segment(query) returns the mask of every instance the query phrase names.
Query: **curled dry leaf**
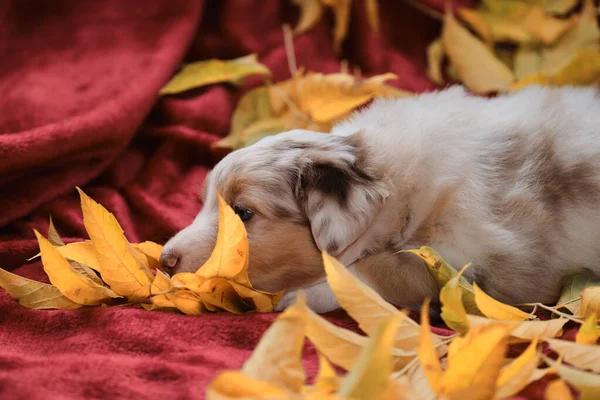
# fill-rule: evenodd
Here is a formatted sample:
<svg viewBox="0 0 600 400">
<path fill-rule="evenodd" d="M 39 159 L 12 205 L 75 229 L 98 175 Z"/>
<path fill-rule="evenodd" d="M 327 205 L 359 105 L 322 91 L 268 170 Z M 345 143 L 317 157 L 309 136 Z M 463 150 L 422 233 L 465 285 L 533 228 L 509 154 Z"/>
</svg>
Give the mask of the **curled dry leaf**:
<svg viewBox="0 0 600 400">
<path fill-rule="evenodd" d="M 414 351 L 419 343 L 419 328 L 418 324 L 383 299 L 380 295 L 349 272 L 345 266 L 324 251 L 322 255 L 328 282 L 339 304 L 354 320 L 358 322 L 359 326 L 366 334 L 371 335 L 384 319 L 391 316 L 399 316 L 399 325 L 396 332 L 394 347 L 403 350 Z M 436 345 L 440 343 L 440 338 L 435 336 L 433 340 Z"/>
<path fill-rule="evenodd" d="M 96 250 L 99 263 L 99 271 L 104 281 L 108 283 L 112 290 L 118 294 L 127 297 L 129 301 L 141 301 L 147 299 L 149 295 L 151 283 L 154 277 L 149 269 L 134 253 L 130 244 L 124 235 L 123 231 L 115 217 L 99 204 L 90 198 L 78 188 L 81 199 L 81 204 L 85 227 Z"/>
<path fill-rule="evenodd" d="M 563 286 L 559 300 L 558 300 L 556 308 L 566 308 L 574 315 L 580 304 L 580 295 L 582 291 L 588 287 L 600 286 L 600 279 L 588 273 L 578 273 L 568 278 Z"/>
<path fill-rule="evenodd" d="M 74 269 L 53 245 L 38 232 L 34 231 L 38 240 L 44 269 L 53 285 L 59 289 L 61 293 L 74 302 L 83 305 L 97 305 L 110 299 L 119 297 L 115 292 L 91 279 L 87 276 Z"/>
<path fill-rule="evenodd" d="M 598 339 L 600 336 L 600 329 L 597 325 L 597 317 L 595 314 L 591 314 L 584 322 L 580 327 L 576 336 L 576 343 L 585 344 L 596 344 Z"/>
<path fill-rule="evenodd" d="M 55 246 L 64 246 L 65 244 L 63 240 L 60 237 L 55 227 L 51 215 L 49 218 L 49 225 L 47 237 L 50 243 Z"/>
<path fill-rule="evenodd" d="M 258 61 L 256 54 L 252 54 L 239 58 L 225 61 L 214 59 L 196 62 L 186 65 L 158 92 L 162 95 L 177 94 L 192 89 L 215 83 L 226 82 L 230 82 L 236 84 L 243 82 L 243 78 L 253 75 L 261 75 L 270 76 L 271 73 L 269 69 Z"/>
<path fill-rule="evenodd" d="M 433 249 L 430 247 L 424 246 L 417 250 L 408 250 L 402 251 L 417 255 L 423 260 L 430 273 L 435 279 L 440 290 L 452 279 L 459 275 L 456 269 L 447 262 Z M 458 284 L 463 290 L 462 301 L 467 313 L 472 314 L 479 315 L 480 313 L 475 302 L 473 286 L 468 282 L 464 276 L 460 276 L 458 280 Z"/>
<path fill-rule="evenodd" d="M 503 367 L 496 383 L 497 389 L 494 398 L 499 399 L 510 398 L 520 392 L 527 385 L 537 379 L 536 372 L 540 359 L 540 355 L 537 350 L 537 339 L 534 339 L 523 353 L 518 357 L 510 362 L 507 366 Z"/>
<path fill-rule="evenodd" d="M 544 400 L 574 400 L 573 396 L 569 387 L 565 381 L 561 379 L 555 379 L 547 385 L 544 395 Z"/>
<path fill-rule="evenodd" d="M 497 320 L 510 320 L 521 321 L 533 319 L 535 316 L 496 300 L 487 294 L 474 283 L 473 285 L 475 294 L 475 300 L 479 309 L 486 317 Z"/>
<path fill-rule="evenodd" d="M 557 339 L 546 339 L 546 341 L 552 349 L 563 356 L 563 360 L 578 368 L 590 370 L 596 372 L 600 372 L 600 347 L 593 344 L 583 344 L 565 340 Z"/>
<path fill-rule="evenodd" d="M 452 329 L 464 335 L 469 329 L 469 325 L 466 311 L 463 304 L 463 290 L 459 283 L 463 273 L 470 264 L 468 264 L 454 277 L 448 281 L 440 291 L 440 302 L 442 303 L 441 316 L 445 323 Z"/>
<path fill-rule="evenodd" d="M 581 293 L 581 301 L 580 305 L 575 314 L 579 316 L 588 317 L 591 315 L 595 315 L 598 317 L 600 314 L 600 286 L 596 286 L 592 287 L 585 288 Z"/>
<path fill-rule="evenodd" d="M 0 268 L 0 286 L 12 296 L 18 298 L 21 305 L 27 308 L 36 309 L 76 309 L 83 306 L 72 301 L 61 293 L 59 289 L 52 285 L 28 279 L 4 270 Z"/>
<path fill-rule="evenodd" d="M 527 321 L 503 321 L 491 320 L 487 318 L 473 315 L 468 315 L 469 323 L 471 327 L 496 323 L 504 324 L 511 327 L 510 334 L 517 338 L 527 340 L 534 340 L 535 338 L 544 339 L 552 338 L 561 335 L 563 326 L 569 321 L 565 318 L 561 318 L 542 321 L 541 320 Z"/>
</svg>

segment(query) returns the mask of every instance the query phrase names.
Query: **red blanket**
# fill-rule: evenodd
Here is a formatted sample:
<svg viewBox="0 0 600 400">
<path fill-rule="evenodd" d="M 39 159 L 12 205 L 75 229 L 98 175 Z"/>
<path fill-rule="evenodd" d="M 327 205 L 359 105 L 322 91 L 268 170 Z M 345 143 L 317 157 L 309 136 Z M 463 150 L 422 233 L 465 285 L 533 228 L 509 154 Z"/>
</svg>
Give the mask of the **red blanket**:
<svg viewBox="0 0 600 400">
<path fill-rule="evenodd" d="M 152 240 L 162 242 L 190 222 L 201 206 L 197 195 L 205 175 L 218 158 L 209 151 L 210 144 L 228 132 L 231 114 L 242 91 L 259 82 L 250 82 L 240 91 L 222 84 L 174 97 L 158 99 L 157 92 L 184 60 L 239 57 L 254 52 L 273 70 L 276 81 L 289 77 L 281 30 L 282 23 L 294 24 L 299 12 L 290 0 L 151 0 L 55 1 L 7 0 L 0 6 L 0 55 L 0 111 L 0 267 L 40 280 L 44 276 L 39 263 L 22 264 L 38 250 L 32 228 L 45 232 L 50 212 L 60 233 L 67 241 L 85 238 L 75 185 L 83 186 L 87 193 L 115 213 L 131 241 Z M 0 296 L 0 399 L 135 398 L 203 398 L 206 385 L 219 370 L 240 367 L 276 315 L 214 315 L 195 317 L 125 308 L 101 308 L 78 311 L 31 311 L 23 308 L 3 292 Z M 343 56 L 367 74 L 393 72 L 399 75 L 396 86 L 418 92 L 434 88 L 425 75 L 425 46 L 439 33 L 440 23 L 399 0 L 380 1 L 381 36 L 370 33 L 360 0 L 354 4 L 350 34 L 343 47 Z M 327 17 L 315 28 L 295 41 L 298 63 L 314 71 L 331 72 L 339 70 L 339 58 L 334 55 L 331 44 L 331 18 Z M 312 377 L 317 366 L 314 351 L 309 345 L 305 355 L 307 371 Z M 350 320 L 339 313 L 331 317 L 340 324 L 351 325 Z M 443 0 L 429 0 L 440 11 Z M 455 0 L 453 5 L 473 3 Z"/>
</svg>

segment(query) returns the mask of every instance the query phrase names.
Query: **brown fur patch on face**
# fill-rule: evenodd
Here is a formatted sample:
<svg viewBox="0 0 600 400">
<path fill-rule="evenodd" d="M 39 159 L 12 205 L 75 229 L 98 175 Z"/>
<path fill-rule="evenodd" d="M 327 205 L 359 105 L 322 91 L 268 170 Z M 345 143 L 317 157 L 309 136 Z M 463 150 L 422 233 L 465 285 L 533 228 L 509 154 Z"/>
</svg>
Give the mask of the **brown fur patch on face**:
<svg viewBox="0 0 600 400">
<path fill-rule="evenodd" d="M 308 285 L 324 277 L 325 273 L 320 252 L 315 244 L 309 227 L 297 224 L 291 221 L 281 220 L 270 221 L 264 220 L 248 225 L 248 237 L 250 245 L 250 253 L 249 276 L 253 286 L 260 290 L 275 292 L 285 289 L 290 290 Z"/>
</svg>

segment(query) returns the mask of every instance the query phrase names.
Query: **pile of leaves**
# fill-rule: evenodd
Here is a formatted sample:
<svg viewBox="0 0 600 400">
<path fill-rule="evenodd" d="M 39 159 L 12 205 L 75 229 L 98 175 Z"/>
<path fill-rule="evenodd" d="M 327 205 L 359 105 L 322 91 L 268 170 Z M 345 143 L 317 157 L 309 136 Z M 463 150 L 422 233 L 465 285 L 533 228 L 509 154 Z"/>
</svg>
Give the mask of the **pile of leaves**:
<svg viewBox="0 0 600 400">
<path fill-rule="evenodd" d="M 35 230 L 39 245 L 41 258 L 44 270 L 52 284 L 34 281 L 0 269 L 0 285 L 23 306 L 34 309 L 75 309 L 86 306 L 139 304 L 147 310 L 177 310 L 190 315 L 198 315 L 207 312 L 224 311 L 239 313 L 250 311 L 271 312 L 283 293 L 264 293 L 253 288 L 248 278 L 248 243 L 243 223 L 219 195 L 219 230 L 215 247 L 208 261 L 194 273 L 179 273 L 169 277 L 162 269 L 159 262 L 162 246 L 153 242 L 129 243 L 115 217 L 79 189 L 84 224 L 90 240 L 65 244 L 59 236 L 51 220 L 47 239 Z"/>
<path fill-rule="evenodd" d="M 300 292 L 296 304 L 285 310 L 267 331 L 240 371 L 226 371 L 219 374 L 207 389 L 207 399 L 360 399 L 413 400 L 442 398 L 449 399 L 501 399 L 513 397 L 529 384 L 546 376 L 552 379 L 546 390 L 546 399 L 573 399 L 570 387 L 576 388 L 582 399 L 598 399 L 600 391 L 600 346 L 595 345 L 600 333 L 595 321 L 600 309 L 596 303 L 586 302 L 585 293 L 599 288 L 586 288 L 581 298 L 567 300 L 570 305 L 581 300 L 576 317 L 553 308 L 537 303 L 559 317 L 540 321 L 536 316 L 495 300 L 475 285 L 469 284 L 455 269 L 429 247 L 409 251 L 422 258 L 426 266 L 441 287 L 440 299 L 444 321 L 460 333 L 452 336 L 442 336 L 431 333 L 428 312 L 429 300 L 423 304 L 420 325 L 407 315 L 382 299 L 378 294 L 355 277 L 339 262 L 323 252 L 323 260 L 328 282 L 341 306 L 358 324 L 365 336 L 337 326 L 310 310 L 305 303 L 304 295 Z M 319 352 L 319 371 L 314 383 L 308 386 L 301 360 L 305 339 L 309 339 Z M 568 320 L 583 323 L 574 342 L 557 338 Z M 565 299 L 585 284 L 583 278 L 574 278 L 565 290 Z M 513 356 L 515 345 L 528 344 L 518 357 Z M 332 364 L 349 372 L 344 376 L 338 376 Z"/>
<path fill-rule="evenodd" d="M 447 11 L 444 17 L 442 35 L 428 47 L 428 74 L 431 80 L 441 85 L 449 81 L 462 83 L 473 92 L 483 94 L 518 90 L 531 84 L 550 85 L 588 85 L 597 82 L 600 77 L 600 31 L 598 27 L 596 7 L 593 0 L 482 0 L 478 9 L 461 8 L 456 13 L 466 26 L 462 25 L 451 12 Z"/>
</svg>

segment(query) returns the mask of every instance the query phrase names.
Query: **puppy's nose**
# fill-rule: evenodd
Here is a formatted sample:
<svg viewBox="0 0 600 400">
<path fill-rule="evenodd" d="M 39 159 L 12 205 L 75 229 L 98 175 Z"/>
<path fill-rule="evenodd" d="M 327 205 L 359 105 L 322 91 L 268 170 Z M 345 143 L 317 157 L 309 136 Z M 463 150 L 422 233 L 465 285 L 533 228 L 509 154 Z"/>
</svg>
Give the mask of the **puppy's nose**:
<svg viewBox="0 0 600 400">
<path fill-rule="evenodd" d="M 173 271 L 177 266 L 180 262 L 181 258 L 177 253 L 171 252 L 164 252 L 166 253 L 162 253 L 159 260 L 161 265 L 165 270 L 167 272 L 171 275 Z"/>
</svg>

